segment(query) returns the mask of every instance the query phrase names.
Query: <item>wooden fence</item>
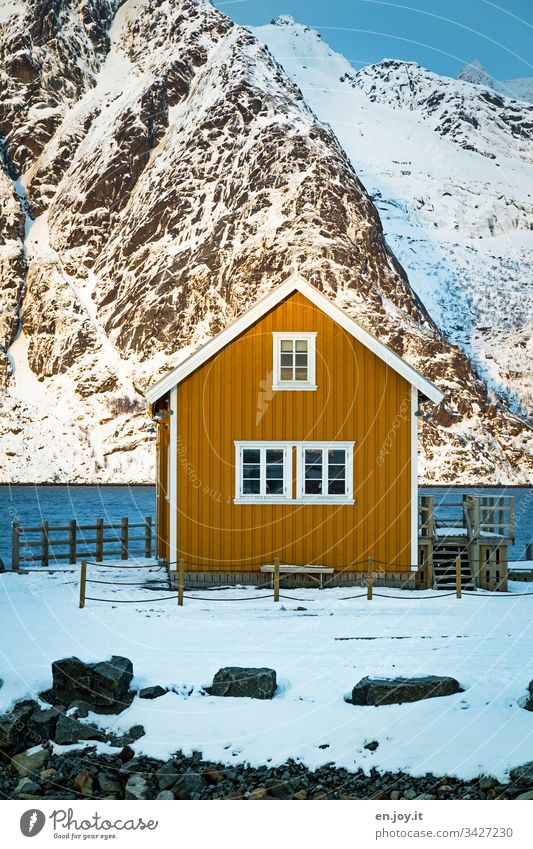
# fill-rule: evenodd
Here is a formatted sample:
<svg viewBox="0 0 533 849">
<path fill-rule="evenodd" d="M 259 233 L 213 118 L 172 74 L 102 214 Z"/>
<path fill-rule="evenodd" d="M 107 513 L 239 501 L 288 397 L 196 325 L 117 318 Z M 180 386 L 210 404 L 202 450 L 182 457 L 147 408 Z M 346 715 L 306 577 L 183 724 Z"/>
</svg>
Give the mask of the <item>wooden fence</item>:
<svg viewBox="0 0 533 849">
<path fill-rule="evenodd" d="M 70 564 L 74 564 L 80 559 L 91 559 L 97 562 L 112 558 L 119 558 L 125 560 L 133 556 L 150 558 L 154 549 L 152 518 L 147 516 L 142 523 L 130 523 L 127 517 L 121 519 L 120 523 L 105 523 L 102 518 L 95 519 L 94 524 L 80 525 L 74 519 L 63 525 L 53 525 L 44 520 L 40 526 L 24 527 L 18 522 L 12 522 L 12 570 L 19 571 L 21 565 L 28 563 L 39 563 L 45 568 L 60 561 L 66 561 Z"/>
</svg>

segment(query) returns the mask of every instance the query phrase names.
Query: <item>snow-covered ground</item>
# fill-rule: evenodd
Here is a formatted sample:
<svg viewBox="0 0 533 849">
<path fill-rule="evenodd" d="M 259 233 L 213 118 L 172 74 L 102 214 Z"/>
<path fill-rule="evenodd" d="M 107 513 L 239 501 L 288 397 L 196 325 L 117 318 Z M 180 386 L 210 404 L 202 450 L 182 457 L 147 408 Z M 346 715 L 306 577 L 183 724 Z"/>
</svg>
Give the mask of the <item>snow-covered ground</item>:
<svg viewBox="0 0 533 849">
<path fill-rule="evenodd" d="M 511 594 L 474 593 L 459 600 L 443 593 L 379 590 L 371 603 L 360 596 L 364 589 L 282 591 L 281 603 L 274 605 L 269 589 L 238 588 L 220 591 L 188 592 L 183 608 L 178 608 L 175 598 L 157 602 L 158 597 L 175 595 L 166 587 L 164 570 L 89 567 L 89 577 L 110 581 L 161 580 L 161 592 L 130 586 L 92 585 L 86 593 L 115 603 L 88 601 L 85 610 L 78 609 L 78 574 L 74 570 L 51 574 L 0 574 L 0 624 L 1 668 L 0 711 L 8 709 L 13 702 L 51 686 L 51 661 L 74 654 L 87 661 L 103 660 L 116 653 L 132 659 L 135 688 L 157 683 L 174 689 L 154 701 L 136 699 L 120 716 L 88 718 L 116 731 L 142 722 L 147 734 L 132 746 L 136 751 L 163 758 L 181 748 L 186 754 L 198 749 L 207 758 L 222 762 L 279 765 L 291 756 L 312 768 L 328 762 L 350 769 L 406 770 L 417 776 L 429 772 L 468 778 L 487 772 L 503 780 L 510 767 L 533 760 L 533 714 L 520 707 L 532 675 L 530 660 L 533 648 L 533 597 L 527 584 L 513 584 Z M 363 676 L 427 675 L 452 675 L 459 680 L 465 691 L 454 696 L 380 708 L 352 706 L 343 698 Z M 217 698 L 204 694 L 216 671 L 224 665 L 269 666 L 277 670 L 279 687 L 273 701 Z M 374 739 L 380 744 L 374 753 L 363 746 Z M 129 599 L 140 603 L 117 603 Z"/>
</svg>

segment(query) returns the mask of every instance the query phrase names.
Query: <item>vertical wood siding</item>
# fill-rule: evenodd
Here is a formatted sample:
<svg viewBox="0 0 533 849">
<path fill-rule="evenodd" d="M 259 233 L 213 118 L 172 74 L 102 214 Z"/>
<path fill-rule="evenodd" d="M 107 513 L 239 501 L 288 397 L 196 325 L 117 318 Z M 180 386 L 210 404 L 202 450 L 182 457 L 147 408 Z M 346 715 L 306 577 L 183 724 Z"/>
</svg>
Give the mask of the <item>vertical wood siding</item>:
<svg viewBox="0 0 533 849">
<path fill-rule="evenodd" d="M 325 565 L 361 571 L 354 565 L 370 556 L 391 566 L 376 563 L 376 570 L 395 571 L 410 563 L 410 386 L 405 380 L 304 297 L 296 292 L 178 385 L 178 556 L 186 561 L 188 569 L 254 570 L 278 556 L 284 563 Z M 289 504 L 285 505 L 235 504 L 235 440 L 354 440 L 354 505 Z M 272 335 L 273 331 L 317 331 L 316 391 L 272 391 Z"/>
</svg>

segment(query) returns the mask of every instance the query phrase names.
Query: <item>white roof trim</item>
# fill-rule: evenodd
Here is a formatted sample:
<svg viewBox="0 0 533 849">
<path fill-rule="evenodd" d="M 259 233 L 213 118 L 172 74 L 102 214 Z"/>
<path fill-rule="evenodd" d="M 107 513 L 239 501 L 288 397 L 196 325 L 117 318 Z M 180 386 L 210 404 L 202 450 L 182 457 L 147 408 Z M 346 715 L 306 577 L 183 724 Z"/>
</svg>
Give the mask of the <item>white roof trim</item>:
<svg viewBox="0 0 533 849">
<path fill-rule="evenodd" d="M 149 403 L 153 403 L 173 388 L 282 301 L 297 290 L 344 329 L 352 335 L 435 404 L 440 403 L 444 397 L 444 393 L 384 344 L 359 325 L 320 291 L 295 274 L 257 302 L 229 325 L 180 364 L 164 376 L 146 391 L 145 396 Z"/>
</svg>

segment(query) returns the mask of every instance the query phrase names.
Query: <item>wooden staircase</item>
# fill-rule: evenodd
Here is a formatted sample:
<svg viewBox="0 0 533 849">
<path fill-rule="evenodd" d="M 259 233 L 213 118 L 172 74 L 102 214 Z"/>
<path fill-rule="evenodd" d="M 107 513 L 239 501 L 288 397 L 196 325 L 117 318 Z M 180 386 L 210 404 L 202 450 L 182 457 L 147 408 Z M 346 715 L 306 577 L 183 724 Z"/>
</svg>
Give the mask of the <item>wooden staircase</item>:
<svg viewBox="0 0 533 849">
<path fill-rule="evenodd" d="M 457 544 L 445 538 L 433 546 L 433 567 L 434 585 L 436 589 L 455 591 L 456 587 L 456 557 L 461 556 L 461 586 L 463 590 L 476 590 L 467 548 L 464 544 Z"/>
</svg>

